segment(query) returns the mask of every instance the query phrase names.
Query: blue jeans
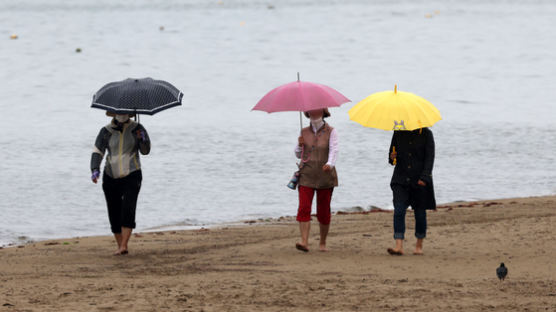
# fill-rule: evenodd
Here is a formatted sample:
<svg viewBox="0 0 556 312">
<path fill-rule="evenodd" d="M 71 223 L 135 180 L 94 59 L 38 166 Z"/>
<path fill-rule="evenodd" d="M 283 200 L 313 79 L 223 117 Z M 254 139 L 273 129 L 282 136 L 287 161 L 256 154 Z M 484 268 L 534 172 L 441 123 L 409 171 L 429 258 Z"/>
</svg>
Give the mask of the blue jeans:
<svg viewBox="0 0 556 312">
<path fill-rule="evenodd" d="M 405 235 L 405 217 L 407 209 L 411 204 L 414 211 L 415 223 L 415 238 L 421 239 L 426 237 L 427 224 L 426 215 L 426 209 L 414 206 L 419 206 L 415 200 L 419 195 L 420 190 L 421 189 L 396 185 L 392 187 L 394 198 L 393 202 L 394 206 L 394 239 L 404 239 Z"/>
</svg>

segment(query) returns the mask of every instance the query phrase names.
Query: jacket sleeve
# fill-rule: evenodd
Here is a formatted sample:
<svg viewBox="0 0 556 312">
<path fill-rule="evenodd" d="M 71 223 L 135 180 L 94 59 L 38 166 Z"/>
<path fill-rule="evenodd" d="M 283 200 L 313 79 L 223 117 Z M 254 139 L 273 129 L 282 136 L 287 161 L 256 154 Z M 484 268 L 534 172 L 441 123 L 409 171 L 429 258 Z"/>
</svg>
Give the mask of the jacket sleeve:
<svg viewBox="0 0 556 312">
<path fill-rule="evenodd" d="M 138 144 L 138 148 L 141 154 L 146 155 L 150 154 L 151 144 L 150 139 L 146 130 L 141 124 L 138 124 L 136 128 L 135 128 L 133 132 L 137 139 Z M 141 130 L 144 134 L 144 138 L 137 138 L 137 132 Z"/>
<path fill-rule="evenodd" d="M 423 170 L 421 174 L 420 179 L 427 183 L 432 183 L 432 172 L 434 163 L 435 153 L 435 144 L 433 135 L 431 130 L 427 129 L 426 133 L 427 137 L 426 136 L 425 153 Z"/>
<path fill-rule="evenodd" d="M 104 157 L 105 152 L 108 146 L 108 142 L 111 134 L 107 129 L 103 127 L 98 134 L 93 148 L 93 153 L 92 151 L 90 166 L 91 172 L 94 172 L 96 170 L 100 171 L 100 166 L 102 161 Z"/>
<path fill-rule="evenodd" d="M 394 145 L 395 147 L 396 145 L 396 131 L 394 131 L 392 138 L 390 148 L 389 146 L 388 159 L 388 163 L 392 165 L 394 165 L 392 159 L 390 158 L 390 154 L 392 153 Z"/>
</svg>

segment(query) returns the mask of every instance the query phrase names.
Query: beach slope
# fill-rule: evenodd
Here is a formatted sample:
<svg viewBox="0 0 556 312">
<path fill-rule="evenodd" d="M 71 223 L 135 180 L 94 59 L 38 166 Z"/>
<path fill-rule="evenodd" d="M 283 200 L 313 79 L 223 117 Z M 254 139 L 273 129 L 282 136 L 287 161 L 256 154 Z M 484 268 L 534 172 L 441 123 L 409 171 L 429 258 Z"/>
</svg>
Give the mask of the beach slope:
<svg viewBox="0 0 556 312">
<path fill-rule="evenodd" d="M 314 219 L 310 242 L 311 252 L 303 253 L 293 248 L 298 236 L 297 222 L 291 217 L 207 230 L 143 233 L 132 238 L 129 256 L 112 256 L 115 247 L 111 237 L 76 238 L 32 243 L 18 248 L 4 248 L 0 250 L 0 311 L 454 311 L 556 311 L 556 196 L 445 204 L 436 211 L 428 212 L 429 230 L 425 245 L 425 256 L 415 256 L 411 254 L 415 241 L 413 234 L 413 213 L 407 213 L 406 255 L 399 257 L 388 256 L 386 249 L 392 246 L 392 212 L 383 212 L 334 215 L 332 221 L 328 253 L 318 252 L 318 225 Z M 507 279 L 500 283 L 495 272 L 502 261 L 510 269 Z"/>
</svg>

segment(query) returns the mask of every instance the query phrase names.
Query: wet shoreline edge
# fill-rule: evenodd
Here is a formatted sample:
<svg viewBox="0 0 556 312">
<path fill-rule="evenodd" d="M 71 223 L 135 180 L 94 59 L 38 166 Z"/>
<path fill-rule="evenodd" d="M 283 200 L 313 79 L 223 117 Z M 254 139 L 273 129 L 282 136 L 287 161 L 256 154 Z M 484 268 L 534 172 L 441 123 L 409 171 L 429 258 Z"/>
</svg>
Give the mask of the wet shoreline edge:
<svg viewBox="0 0 556 312">
<path fill-rule="evenodd" d="M 144 233 L 162 233 L 167 232 L 172 233 L 184 231 L 209 231 L 214 229 L 218 229 L 232 227 L 257 226 L 274 225 L 283 225 L 290 224 L 296 221 L 294 215 L 285 216 L 266 218 L 249 219 L 220 223 L 201 225 L 182 226 L 174 225 L 165 225 L 144 229 L 140 231 L 134 232 L 134 236 L 140 237 Z M 493 206 L 501 205 L 505 202 L 510 204 L 514 204 L 521 199 L 541 199 L 555 196 L 556 194 L 551 195 L 533 196 L 509 198 L 469 201 L 456 201 L 437 205 L 437 210 L 451 210 L 455 208 L 487 208 Z M 28 245 L 43 243 L 45 245 L 55 245 L 60 244 L 65 245 L 69 245 L 72 240 L 91 237 L 106 237 L 111 236 L 106 234 L 101 234 L 97 235 L 51 238 L 24 241 L 20 242 L 11 242 L 6 244 L 0 245 L 0 249 L 9 248 L 23 248 Z M 386 209 L 374 206 L 368 206 L 369 210 L 359 206 L 341 209 L 333 213 L 333 215 L 365 215 L 377 213 L 393 213 L 392 209 Z M 316 213 L 311 215 L 316 218 Z"/>
</svg>

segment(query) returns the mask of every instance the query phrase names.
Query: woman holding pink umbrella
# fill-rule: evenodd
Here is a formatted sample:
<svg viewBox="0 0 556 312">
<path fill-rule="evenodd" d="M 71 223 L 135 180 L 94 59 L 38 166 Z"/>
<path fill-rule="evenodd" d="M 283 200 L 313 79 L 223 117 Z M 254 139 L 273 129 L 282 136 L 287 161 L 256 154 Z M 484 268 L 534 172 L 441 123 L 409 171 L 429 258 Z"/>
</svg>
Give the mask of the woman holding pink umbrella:
<svg viewBox="0 0 556 312">
<path fill-rule="evenodd" d="M 302 159 L 300 163 L 298 192 L 299 196 L 299 206 L 296 220 L 300 223 L 301 242 L 296 243 L 296 248 L 301 251 L 308 252 L 312 201 L 315 193 L 317 198 L 317 217 L 319 224 L 320 234 L 319 251 L 327 251 L 326 240 L 330 225 L 331 215 L 330 204 L 334 187 L 338 186 L 338 180 L 335 166 L 338 150 L 338 140 L 337 131 L 323 119 L 330 116 L 328 109 L 318 109 L 305 112 L 305 116 L 310 118 L 310 126 L 302 129 L 295 151 L 296 157 Z"/>
<path fill-rule="evenodd" d="M 296 248 L 305 252 L 309 251 L 308 237 L 310 230 L 311 209 L 313 197 L 317 193 L 317 215 L 320 225 L 320 251 L 327 251 L 326 240 L 330 224 L 330 204 L 333 189 L 338 183 L 335 165 L 338 149 L 338 141 L 336 130 L 324 121 L 324 118 L 329 117 L 328 107 L 336 107 L 351 101 L 337 91 L 327 86 L 315 83 L 300 81 L 298 72 L 298 80 L 278 87 L 267 93 L 257 104 L 253 109 L 270 113 L 288 111 L 300 111 L 300 120 L 301 132 L 295 152 L 297 157 L 301 159 L 299 166 L 300 170 L 296 174 L 288 186 L 294 190 L 299 183 L 299 204 L 297 218 L 299 222 L 301 237 L 301 242 L 296 243 Z M 301 112 L 312 121 L 309 127 L 303 128 Z"/>
</svg>

